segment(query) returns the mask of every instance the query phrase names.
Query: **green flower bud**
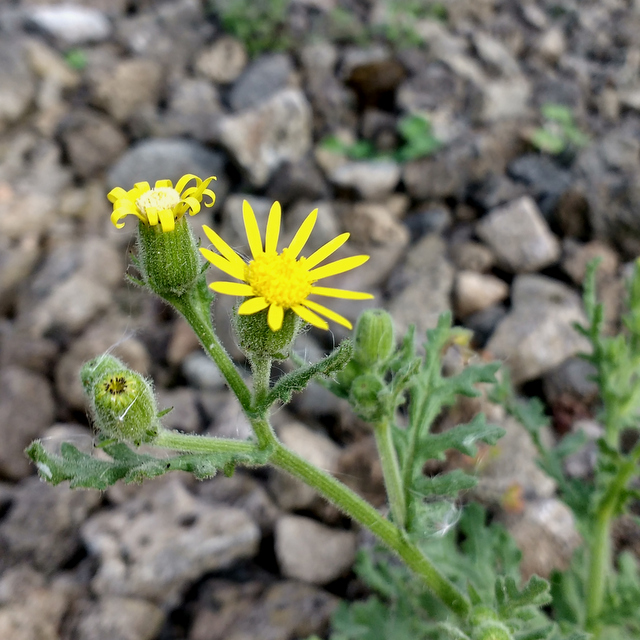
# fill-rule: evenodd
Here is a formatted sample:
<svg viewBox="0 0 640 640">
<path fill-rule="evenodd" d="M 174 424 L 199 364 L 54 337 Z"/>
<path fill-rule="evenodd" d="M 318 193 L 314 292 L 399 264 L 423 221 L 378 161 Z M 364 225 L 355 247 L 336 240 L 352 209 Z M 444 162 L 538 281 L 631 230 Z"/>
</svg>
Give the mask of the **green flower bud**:
<svg viewBox="0 0 640 640">
<path fill-rule="evenodd" d="M 513 636 L 507 627 L 502 623 L 498 621 L 489 621 L 487 620 L 474 628 L 473 635 L 472 634 L 473 640 L 513 640 Z"/>
<path fill-rule="evenodd" d="M 393 352 L 395 345 L 395 335 L 393 322 L 389 313 L 381 309 L 371 309 L 363 312 L 358 319 L 355 332 L 355 359 L 366 368 L 374 367 L 387 360 Z"/>
<path fill-rule="evenodd" d="M 157 435 L 160 427 L 154 394 L 150 383 L 138 373 L 127 368 L 119 359 L 106 355 L 86 363 L 82 369 L 80 375 L 85 390 L 90 400 L 92 413 L 96 427 L 104 436 L 118 440 L 132 442 L 136 445 L 153 440 Z"/>
<path fill-rule="evenodd" d="M 271 358 L 277 360 L 283 360 L 289 357 L 291 347 L 303 324 L 302 320 L 290 309 L 285 311 L 281 328 L 277 331 L 273 331 L 269 326 L 267 320 L 267 310 L 250 315 L 239 315 L 236 308 L 233 318 L 234 329 L 239 340 L 239 346 L 249 357 L 262 358 Z"/>
<path fill-rule="evenodd" d="M 363 419 L 369 422 L 374 422 L 383 418 L 385 413 L 385 405 L 386 387 L 381 379 L 377 375 L 371 374 L 365 374 L 355 378 L 352 383 L 349 394 L 349 400 L 355 412 Z"/>
<path fill-rule="evenodd" d="M 138 242 L 140 267 L 144 281 L 153 291 L 162 297 L 169 296 L 181 296 L 186 292 L 192 289 L 201 271 L 201 262 L 193 233 L 185 217 L 181 217 L 175 223 L 175 228 L 169 231 L 163 231 L 160 225 L 149 226 L 141 221 L 138 226 Z"/>
</svg>

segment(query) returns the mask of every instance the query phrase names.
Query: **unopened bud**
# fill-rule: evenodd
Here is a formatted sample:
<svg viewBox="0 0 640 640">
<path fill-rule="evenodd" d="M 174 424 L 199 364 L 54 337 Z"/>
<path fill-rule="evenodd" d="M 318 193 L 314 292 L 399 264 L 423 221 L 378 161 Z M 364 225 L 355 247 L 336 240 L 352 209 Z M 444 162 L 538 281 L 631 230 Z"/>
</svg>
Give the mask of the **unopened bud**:
<svg viewBox="0 0 640 640">
<path fill-rule="evenodd" d="M 151 226 L 140 221 L 138 228 L 138 234 L 139 258 L 143 279 L 148 286 L 156 293 L 162 297 L 171 296 L 181 296 L 193 287 L 201 271 L 201 263 L 194 236 L 189 224 L 184 216 L 175 221 L 175 227 L 169 231 L 163 231 L 159 225 Z"/>
<path fill-rule="evenodd" d="M 234 328 L 238 337 L 240 349 L 250 357 L 263 358 L 269 358 L 277 360 L 285 360 L 289 355 L 291 347 L 303 323 L 291 309 L 285 311 L 281 328 L 277 331 L 273 331 L 269 326 L 267 320 L 267 310 L 250 315 L 241 315 L 234 312 L 233 321 Z"/>
<path fill-rule="evenodd" d="M 160 428 L 155 399 L 151 385 L 142 375 L 126 367 L 120 360 L 112 356 L 106 355 L 86 363 L 81 371 L 81 378 L 85 390 L 90 400 L 95 425 L 102 434 L 108 438 L 139 444 L 152 441 L 157 435 Z"/>
<path fill-rule="evenodd" d="M 365 310 L 358 319 L 355 332 L 355 359 L 366 368 L 373 367 L 386 361 L 392 355 L 395 345 L 395 335 L 393 322 L 389 313 L 381 309 Z"/>
<path fill-rule="evenodd" d="M 351 385 L 349 396 L 349 400 L 355 412 L 363 419 L 369 422 L 374 422 L 383 418 L 385 414 L 385 402 L 386 388 L 383 382 L 377 375 L 371 374 L 364 374 L 354 379 Z"/>
</svg>

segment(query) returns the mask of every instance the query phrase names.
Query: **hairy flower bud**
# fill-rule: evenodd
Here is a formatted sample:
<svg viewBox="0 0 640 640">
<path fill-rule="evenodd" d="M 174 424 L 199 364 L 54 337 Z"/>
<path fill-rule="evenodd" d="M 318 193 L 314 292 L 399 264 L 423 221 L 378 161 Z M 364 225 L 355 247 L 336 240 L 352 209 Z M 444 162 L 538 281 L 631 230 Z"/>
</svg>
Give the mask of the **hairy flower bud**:
<svg viewBox="0 0 640 640">
<path fill-rule="evenodd" d="M 163 231 L 159 225 L 151 226 L 141 222 L 138 226 L 138 239 L 140 267 L 144 281 L 154 292 L 163 297 L 168 296 L 181 296 L 193 287 L 201 271 L 201 265 L 198 251 L 193 233 L 185 217 L 176 220 L 174 229 L 169 231 Z"/>
<path fill-rule="evenodd" d="M 287 310 L 284 314 L 281 328 L 275 332 L 268 326 L 267 311 L 265 310 L 251 315 L 241 315 L 236 312 L 233 317 L 233 325 L 239 341 L 240 349 L 250 357 L 265 358 L 280 360 L 286 359 L 289 355 L 291 347 L 302 325 L 300 318 L 292 310 Z"/>
<path fill-rule="evenodd" d="M 374 422 L 383 418 L 385 413 L 384 401 L 385 403 L 386 388 L 383 382 L 377 375 L 371 374 L 366 374 L 356 377 L 351 386 L 349 396 L 349 400 L 355 412 L 363 419 L 369 422 Z"/>
<path fill-rule="evenodd" d="M 80 374 L 85 391 L 90 399 L 91 411 L 97 429 L 106 437 L 138 444 L 152 441 L 157 435 L 160 428 L 155 399 L 151 385 L 142 375 L 126 367 L 119 359 L 109 355 L 104 355 L 85 364 Z"/>
<path fill-rule="evenodd" d="M 355 359 L 366 368 L 373 367 L 385 361 L 393 352 L 395 345 L 395 335 L 393 322 L 389 313 L 381 309 L 371 309 L 363 312 L 358 319 L 355 332 Z"/>
</svg>

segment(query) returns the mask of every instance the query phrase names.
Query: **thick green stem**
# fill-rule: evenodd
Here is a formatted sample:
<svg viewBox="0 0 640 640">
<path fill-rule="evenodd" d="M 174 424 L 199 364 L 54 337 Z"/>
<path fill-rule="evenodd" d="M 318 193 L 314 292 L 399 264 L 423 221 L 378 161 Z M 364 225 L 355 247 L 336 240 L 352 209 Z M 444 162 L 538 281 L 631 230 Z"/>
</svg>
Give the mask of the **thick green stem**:
<svg viewBox="0 0 640 640">
<path fill-rule="evenodd" d="M 470 603 L 460 591 L 446 578 L 438 570 L 416 545 L 410 542 L 402 531 L 356 494 L 329 474 L 317 468 L 282 445 L 278 443 L 268 462 L 303 481 L 321 494 L 350 517 L 372 532 L 393 551 L 405 561 L 409 568 L 422 577 L 427 585 L 440 600 L 452 611 L 461 616 L 467 616 L 470 610 Z"/>
<path fill-rule="evenodd" d="M 587 588 L 586 621 L 587 630 L 593 632 L 598 637 L 599 620 L 601 613 L 606 585 L 611 569 L 611 547 L 610 536 L 611 522 L 615 514 L 619 510 L 621 494 L 636 471 L 636 466 L 640 453 L 640 444 L 634 450 L 629 457 L 621 466 L 616 476 L 610 484 L 597 512 L 594 535 L 590 550 L 590 562 Z"/>
<path fill-rule="evenodd" d="M 185 296 L 181 298 L 168 300 L 184 317 L 196 334 L 206 352 L 216 364 L 231 389 L 238 398 L 245 412 L 250 416 L 252 409 L 252 400 L 251 393 L 232 361 L 230 357 L 220 343 L 215 333 L 211 322 L 209 305 L 200 303 L 200 299 Z"/>
<path fill-rule="evenodd" d="M 405 530 L 406 520 L 406 501 L 398 459 L 392 436 L 392 428 L 389 419 L 374 424 L 374 432 L 382 468 L 384 480 L 391 511 L 395 524 L 401 529 Z"/>
<path fill-rule="evenodd" d="M 191 434 L 185 434 L 167 430 L 162 430 L 153 442 L 154 446 L 162 447 L 176 451 L 194 453 L 230 453 L 249 454 L 257 452 L 259 448 L 255 443 L 233 439 L 223 438 L 216 438 Z"/>
</svg>

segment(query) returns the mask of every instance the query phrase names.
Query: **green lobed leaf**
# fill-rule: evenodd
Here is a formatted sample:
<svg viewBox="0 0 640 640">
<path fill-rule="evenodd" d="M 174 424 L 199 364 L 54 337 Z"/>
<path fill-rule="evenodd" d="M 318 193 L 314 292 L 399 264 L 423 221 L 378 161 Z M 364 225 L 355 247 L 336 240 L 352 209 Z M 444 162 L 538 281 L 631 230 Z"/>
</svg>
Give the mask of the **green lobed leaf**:
<svg viewBox="0 0 640 640">
<path fill-rule="evenodd" d="M 462 469 L 455 469 L 447 473 L 431 477 L 421 476 L 413 484 L 412 490 L 418 493 L 423 497 L 436 496 L 448 496 L 457 497 L 460 492 L 468 490 L 477 485 L 477 479 L 461 470 Z"/>
<path fill-rule="evenodd" d="M 347 365 L 353 354 L 353 343 L 349 340 L 343 340 L 333 352 L 319 362 L 303 366 L 281 377 L 271 389 L 267 398 L 267 407 L 277 400 L 286 404 L 290 400 L 293 393 L 303 391 L 312 379 L 324 377 L 330 377 L 342 370 Z"/>
<path fill-rule="evenodd" d="M 146 478 L 152 478 L 174 470 L 188 471 L 200 479 L 214 476 L 218 470 L 223 470 L 231 464 L 257 465 L 266 463 L 270 453 L 269 449 L 253 453 L 223 452 L 200 454 L 184 454 L 163 458 L 157 458 L 151 455 L 134 452 L 125 443 L 117 443 L 104 446 L 103 450 L 110 456 L 112 460 L 103 460 L 82 452 L 69 443 L 62 443 L 60 455 L 48 453 L 40 441 L 36 439 L 26 450 L 26 454 L 36 465 L 41 478 L 51 484 L 55 485 L 68 480 L 71 488 L 87 488 L 104 490 L 122 479 L 125 483 L 140 482 Z"/>
</svg>

